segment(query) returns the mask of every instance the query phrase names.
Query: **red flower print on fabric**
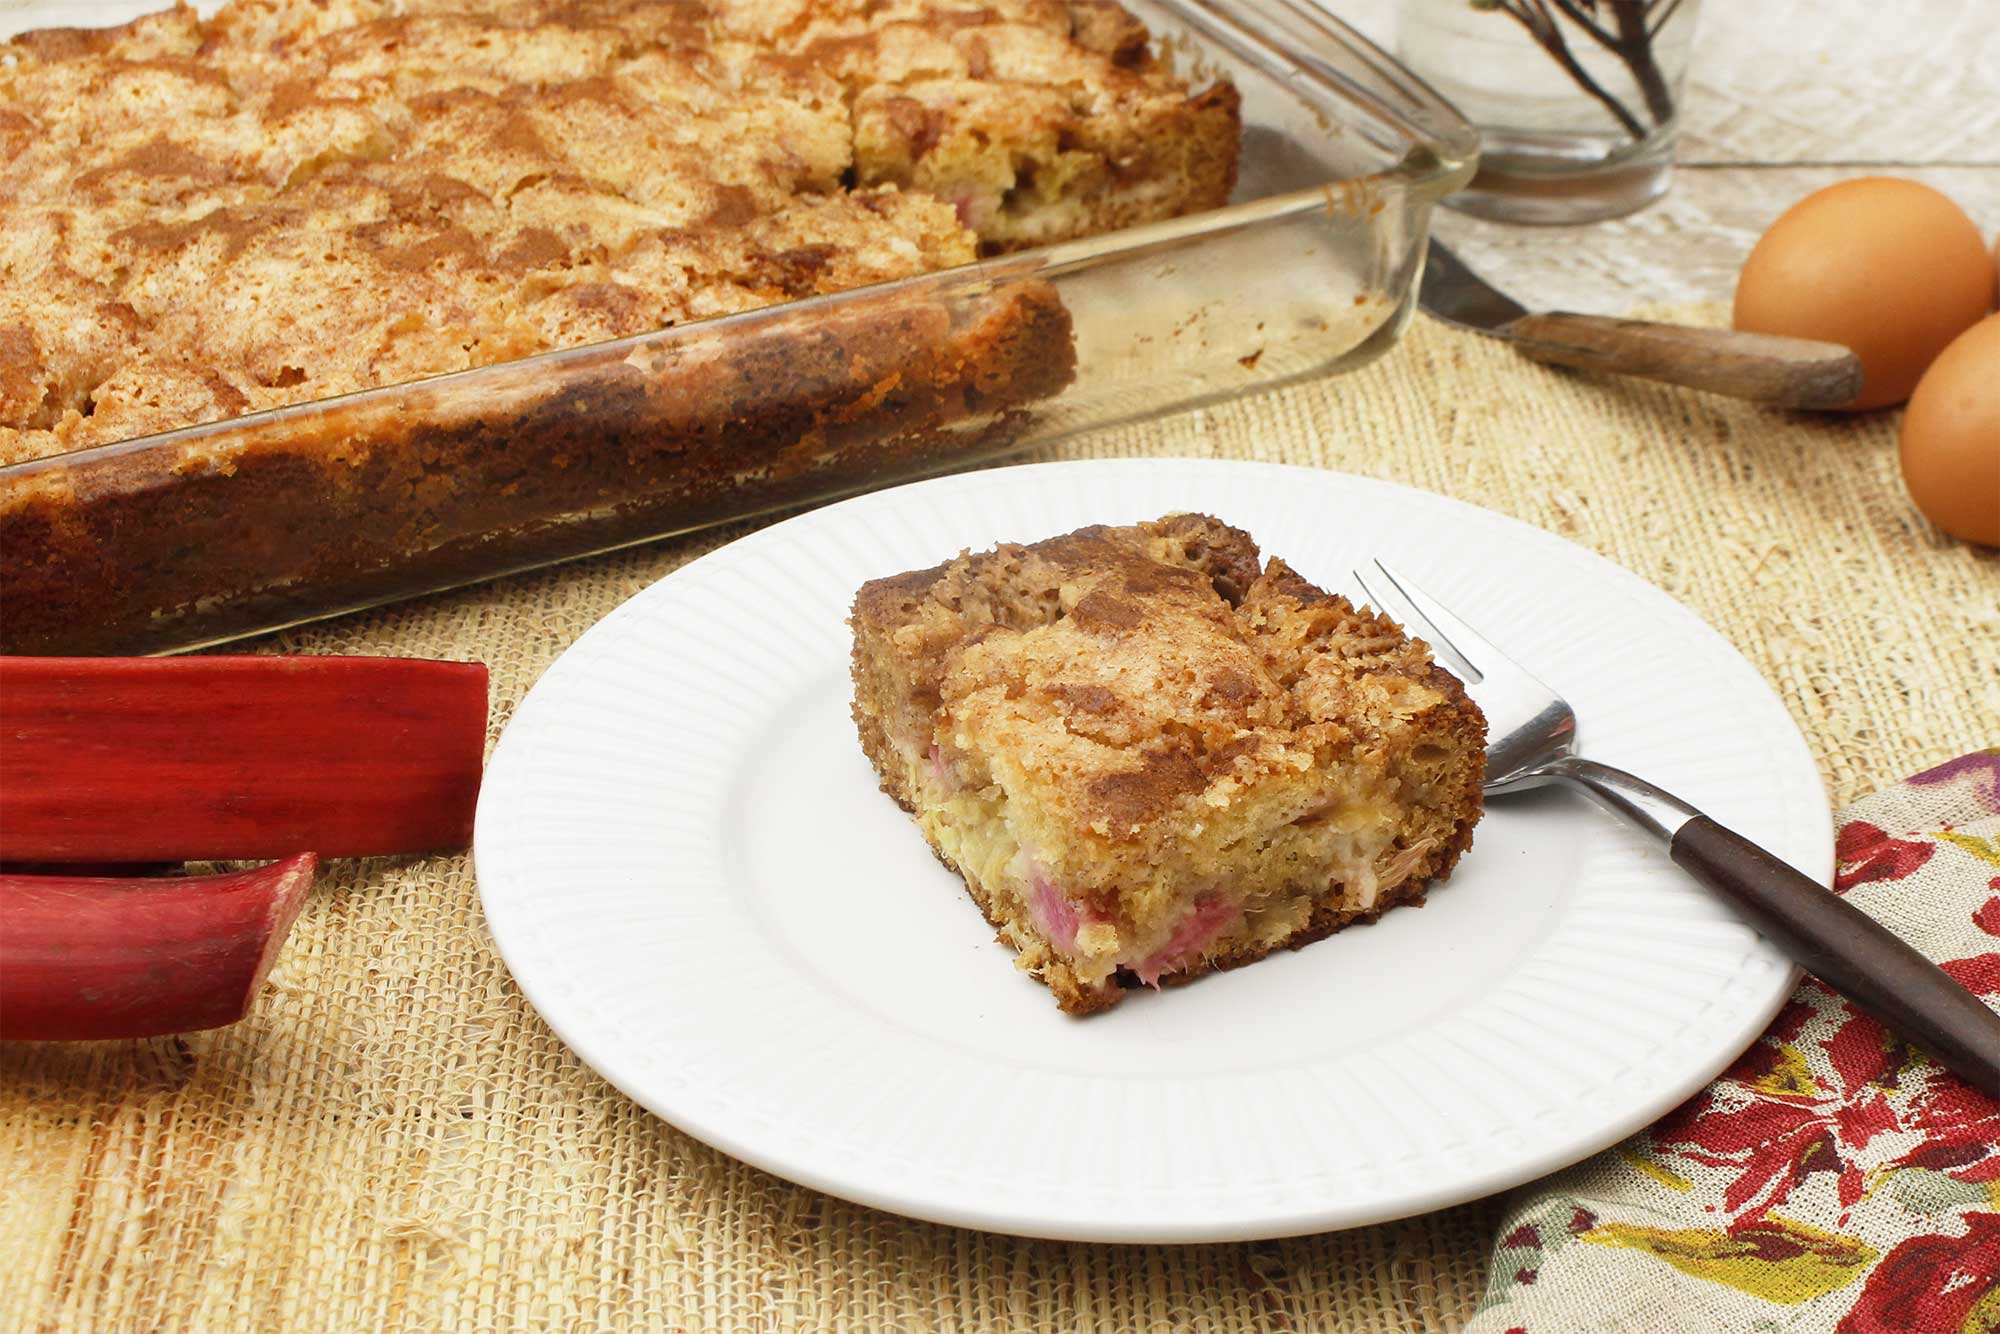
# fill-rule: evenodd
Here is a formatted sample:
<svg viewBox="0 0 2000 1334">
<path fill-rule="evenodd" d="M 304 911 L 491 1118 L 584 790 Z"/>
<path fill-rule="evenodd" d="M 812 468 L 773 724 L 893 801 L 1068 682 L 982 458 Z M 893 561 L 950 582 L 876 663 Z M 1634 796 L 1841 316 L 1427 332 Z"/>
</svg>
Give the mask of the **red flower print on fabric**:
<svg viewBox="0 0 2000 1334">
<path fill-rule="evenodd" d="M 1875 1021 L 1841 1002 L 1841 1026 L 1820 1045 L 1835 1075 L 1829 1088 L 1819 1084 L 1782 1034 L 1791 1026 L 1788 1014 L 1717 1083 L 1654 1127 L 1654 1144 L 1695 1164 L 1735 1173 L 1724 1187 L 1723 1208 L 1739 1222 L 1758 1219 L 1784 1202 L 1815 1173 L 1834 1173 L 1837 1198 L 1843 1208 L 1854 1206 L 1882 1170 L 1922 1167 L 1974 1184 L 2000 1179 L 2000 1105 L 1949 1075 L 1916 1062 L 1910 1049 Z M 1865 1152 L 1878 1135 L 1917 1134 L 1921 1142 L 1893 1160 L 1875 1163 Z M 2000 983 L 2000 954 L 1989 959 Z"/>
<path fill-rule="evenodd" d="M 1977 928 L 1987 934 L 2000 937 L 2000 896 L 1996 896 L 1972 914 L 1972 921 Z M 1990 884 L 1990 888 L 2000 890 L 2000 877 L 1996 877 Z"/>
<path fill-rule="evenodd" d="M 1908 1334 L 1912 1331 L 1968 1331 L 1992 1329 L 1991 1314 L 2000 1304 L 2000 1213 L 1969 1213 L 1960 1216 L 1968 1228 L 1962 1237 L 1933 1234 L 1909 1238 L 1892 1249 L 1873 1270 L 1861 1295 L 1837 1328 L 1837 1334 Z"/>
<path fill-rule="evenodd" d="M 1900 879 L 1911 874 L 1923 866 L 1936 850 L 1935 844 L 1891 838 L 1881 827 L 1865 821 L 1852 821 L 1841 827 L 1836 838 L 1837 872 L 1834 883 L 1835 891 L 1846 891 L 1861 883 Z"/>
<path fill-rule="evenodd" d="M 1940 967 L 1969 990 L 1979 995 L 2000 994 L 2000 953 L 1988 953 L 1969 958 L 1943 962 Z"/>
</svg>

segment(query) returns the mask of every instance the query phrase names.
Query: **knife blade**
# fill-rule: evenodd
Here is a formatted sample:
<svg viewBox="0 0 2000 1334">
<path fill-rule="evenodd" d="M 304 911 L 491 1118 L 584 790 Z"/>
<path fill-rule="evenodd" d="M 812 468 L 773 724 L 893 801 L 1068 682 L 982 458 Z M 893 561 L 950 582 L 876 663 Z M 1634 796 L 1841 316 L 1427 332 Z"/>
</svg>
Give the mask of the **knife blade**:
<svg viewBox="0 0 2000 1334">
<path fill-rule="evenodd" d="M 1477 332 L 1504 333 L 1505 326 L 1529 313 L 1527 308 L 1485 282 L 1452 251 L 1434 239 L 1429 242 L 1427 261 L 1420 283 L 1420 303 L 1423 309 L 1437 318 Z"/>
<path fill-rule="evenodd" d="M 1614 373 L 1713 392 L 1782 407 L 1812 409 L 1839 408 L 1859 395 L 1864 372 L 1853 351 L 1836 344 L 1753 333 L 1559 312 L 1533 312 L 1484 281 L 1443 244 L 1432 239 L 1419 288 L 1419 304 L 1428 313 L 1446 323 L 1508 341 L 1533 360 L 1574 369 Z"/>
</svg>

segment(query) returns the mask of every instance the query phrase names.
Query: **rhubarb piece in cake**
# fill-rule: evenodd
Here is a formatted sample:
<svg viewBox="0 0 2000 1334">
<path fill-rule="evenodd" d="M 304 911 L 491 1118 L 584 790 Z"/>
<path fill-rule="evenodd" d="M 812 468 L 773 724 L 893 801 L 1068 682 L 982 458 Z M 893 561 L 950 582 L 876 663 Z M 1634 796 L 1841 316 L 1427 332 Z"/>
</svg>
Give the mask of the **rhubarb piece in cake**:
<svg viewBox="0 0 2000 1334">
<path fill-rule="evenodd" d="M 1250 535 L 1206 516 L 1181 514 L 1132 527 L 1091 527 L 1029 546 L 1012 545 L 864 585 L 854 607 L 854 720 L 885 791 L 911 812 L 934 851 L 955 870 L 1021 966 L 1045 982 L 1071 1014 L 1108 1008 L 1132 985 L 1177 982 L 1303 944 L 1421 897 L 1468 848 L 1481 808 L 1485 721 L 1460 684 L 1391 621 L 1318 589 L 1275 558 L 1261 567 Z"/>
</svg>

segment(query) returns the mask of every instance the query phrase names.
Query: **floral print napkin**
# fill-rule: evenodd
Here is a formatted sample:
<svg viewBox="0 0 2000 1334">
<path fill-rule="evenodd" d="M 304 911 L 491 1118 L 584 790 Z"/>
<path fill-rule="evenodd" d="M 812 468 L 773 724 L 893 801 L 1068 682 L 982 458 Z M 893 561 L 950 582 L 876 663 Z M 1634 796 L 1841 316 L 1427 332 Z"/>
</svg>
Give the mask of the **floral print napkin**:
<svg viewBox="0 0 2000 1334">
<path fill-rule="evenodd" d="M 1827 1331 L 1845 1334 L 1985 1334 L 2000 1330 L 2000 1105 L 1965 1085 L 1820 984 L 1807 978 L 1756 1044 L 1709 1087 L 1656 1125 L 1602 1154 L 1523 1189 L 1504 1217 L 1492 1255 L 1491 1278 L 1469 1334 L 1561 1334 L 1570 1331 Z M 2000 748 L 1966 755 L 1855 803 L 1839 818 L 1835 889 L 1919 948 L 1975 993 L 2000 1006 Z"/>
</svg>

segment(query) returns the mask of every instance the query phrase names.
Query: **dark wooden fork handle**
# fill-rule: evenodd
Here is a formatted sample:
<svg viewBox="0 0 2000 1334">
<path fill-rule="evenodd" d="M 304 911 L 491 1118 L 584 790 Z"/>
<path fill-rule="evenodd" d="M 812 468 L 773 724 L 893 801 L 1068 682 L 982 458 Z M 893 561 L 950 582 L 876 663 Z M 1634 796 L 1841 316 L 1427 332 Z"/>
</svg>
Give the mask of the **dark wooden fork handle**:
<svg viewBox="0 0 2000 1334">
<path fill-rule="evenodd" d="M 2000 1099 L 2000 1016 L 1928 959 L 1863 912 L 1745 838 L 1701 814 L 1681 825 L 1671 838 L 1671 858 L 1694 877 L 1725 897 L 1761 932 L 1807 970 L 1885 1024 L 1931 1052 L 1943 1064 L 1990 1097 Z"/>
</svg>

